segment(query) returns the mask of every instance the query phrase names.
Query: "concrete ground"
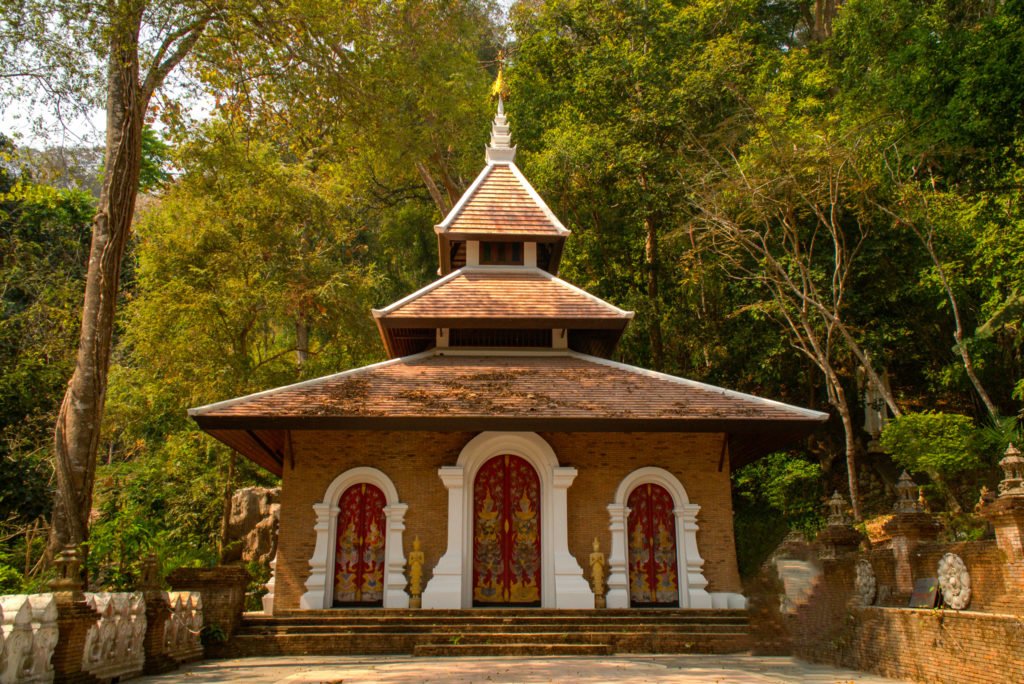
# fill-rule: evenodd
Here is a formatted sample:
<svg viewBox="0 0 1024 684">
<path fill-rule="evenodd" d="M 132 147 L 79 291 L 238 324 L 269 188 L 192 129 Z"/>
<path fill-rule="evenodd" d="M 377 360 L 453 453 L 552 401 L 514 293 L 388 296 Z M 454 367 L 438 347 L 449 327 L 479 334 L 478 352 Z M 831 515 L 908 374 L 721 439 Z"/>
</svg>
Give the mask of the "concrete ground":
<svg viewBox="0 0 1024 684">
<path fill-rule="evenodd" d="M 789 657 L 767 657 L 747 655 L 618 655 L 603 657 L 566 657 L 416 658 L 407 656 L 295 657 L 249 658 L 196 663 L 167 674 L 136 679 L 140 683 L 185 682 L 197 684 L 220 682 L 245 682 L 249 684 L 344 684 L 356 682 L 385 682 L 390 683 L 436 682 L 455 683 L 572 682 L 576 684 L 661 682 L 679 684 L 757 684 L 780 683 L 823 684 L 893 684 L 893 680 L 854 671 L 809 664 Z"/>
</svg>

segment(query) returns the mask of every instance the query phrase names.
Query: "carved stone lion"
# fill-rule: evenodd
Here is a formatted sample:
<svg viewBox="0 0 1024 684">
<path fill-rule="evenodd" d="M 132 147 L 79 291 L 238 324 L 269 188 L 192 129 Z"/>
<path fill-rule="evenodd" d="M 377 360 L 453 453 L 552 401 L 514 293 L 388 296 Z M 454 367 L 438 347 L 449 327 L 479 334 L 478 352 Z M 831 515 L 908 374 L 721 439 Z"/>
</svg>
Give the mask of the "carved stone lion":
<svg viewBox="0 0 1024 684">
<path fill-rule="evenodd" d="M 872 605 L 875 599 L 877 586 L 875 574 L 872 565 L 865 558 L 858 561 L 856 568 L 855 587 L 856 595 L 861 604 L 865 606 Z"/>
<path fill-rule="evenodd" d="M 940 560 L 938 564 L 938 580 L 944 603 L 949 607 L 959 611 L 966 608 L 970 601 L 971 591 L 970 575 L 964 562 L 958 555 L 951 553 L 946 553 Z"/>
</svg>

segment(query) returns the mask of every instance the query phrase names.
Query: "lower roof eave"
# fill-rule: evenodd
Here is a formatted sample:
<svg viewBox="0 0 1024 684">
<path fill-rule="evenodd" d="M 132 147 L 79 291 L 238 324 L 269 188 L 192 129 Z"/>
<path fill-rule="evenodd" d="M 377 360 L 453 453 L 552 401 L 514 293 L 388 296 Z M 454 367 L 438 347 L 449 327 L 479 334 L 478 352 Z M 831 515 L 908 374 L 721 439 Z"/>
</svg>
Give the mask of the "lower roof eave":
<svg viewBox="0 0 1024 684">
<path fill-rule="evenodd" d="M 633 419 L 626 417 L 586 418 L 553 418 L 522 416 L 293 416 L 258 416 L 208 415 L 192 416 L 203 430 L 217 429 L 356 430 L 437 431 L 445 432 L 493 430 L 547 432 L 726 432 L 732 434 L 809 434 L 822 423 L 817 420 L 687 418 Z"/>
<path fill-rule="evenodd" d="M 795 445 L 799 440 L 808 436 L 823 423 L 817 420 L 761 420 L 683 419 L 633 420 L 626 418 L 586 419 L 527 417 L 349 417 L 323 416 L 274 416 L 256 417 L 195 415 L 194 419 L 202 429 L 221 439 L 225 431 L 283 430 L 350 430 L 452 432 L 510 431 L 537 432 L 608 432 L 631 433 L 656 432 L 723 433 L 729 436 L 730 467 L 734 469 L 747 464 L 769 453 Z"/>
</svg>

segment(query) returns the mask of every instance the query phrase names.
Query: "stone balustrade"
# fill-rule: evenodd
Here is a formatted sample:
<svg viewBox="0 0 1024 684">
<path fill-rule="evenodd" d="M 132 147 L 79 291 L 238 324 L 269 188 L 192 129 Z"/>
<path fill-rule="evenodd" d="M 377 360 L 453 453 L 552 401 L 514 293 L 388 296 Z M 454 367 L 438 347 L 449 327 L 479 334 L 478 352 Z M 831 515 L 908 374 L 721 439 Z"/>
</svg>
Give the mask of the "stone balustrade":
<svg viewBox="0 0 1024 684">
<path fill-rule="evenodd" d="M 106 592 L 92 593 L 86 592 L 86 604 L 97 613 L 98 617 L 87 633 L 82 661 L 82 670 L 99 679 L 127 678 L 138 675 L 143 671 L 145 656 L 143 645 L 146 629 L 145 602 L 141 593 L 110 593 Z"/>
<path fill-rule="evenodd" d="M 51 658 L 58 640 L 58 610 L 52 594 L 0 596 L 0 684 L 19 683 L 36 684 L 54 682 L 54 671 L 51 664 Z"/>
<path fill-rule="evenodd" d="M 167 598 L 172 612 L 165 625 L 165 645 L 167 654 L 179 662 L 183 662 L 196 659 L 202 656 L 203 652 L 200 636 L 203 625 L 202 598 L 198 592 L 180 591 L 167 593 Z"/>
</svg>

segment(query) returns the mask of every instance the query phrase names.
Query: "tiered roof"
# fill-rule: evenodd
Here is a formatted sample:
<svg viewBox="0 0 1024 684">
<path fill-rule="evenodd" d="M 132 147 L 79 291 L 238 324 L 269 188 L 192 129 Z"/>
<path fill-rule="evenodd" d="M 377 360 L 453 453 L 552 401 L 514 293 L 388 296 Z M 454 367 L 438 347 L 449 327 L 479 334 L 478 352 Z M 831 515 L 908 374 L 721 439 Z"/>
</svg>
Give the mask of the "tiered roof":
<svg viewBox="0 0 1024 684">
<path fill-rule="evenodd" d="M 556 277 L 563 242 L 569 233 L 517 168 L 501 100 L 486 155 L 487 166 L 437 228 L 441 279 L 374 313 L 390 361 L 190 410 L 190 415 L 209 433 L 278 475 L 290 453 L 287 431 L 301 429 L 589 431 L 686 431 L 727 433 L 732 464 L 741 464 L 798 437 L 826 419 L 828 415 L 607 360 L 633 315 Z M 517 245 L 518 264 L 481 265 L 481 248 L 496 245 Z"/>
</svg>

